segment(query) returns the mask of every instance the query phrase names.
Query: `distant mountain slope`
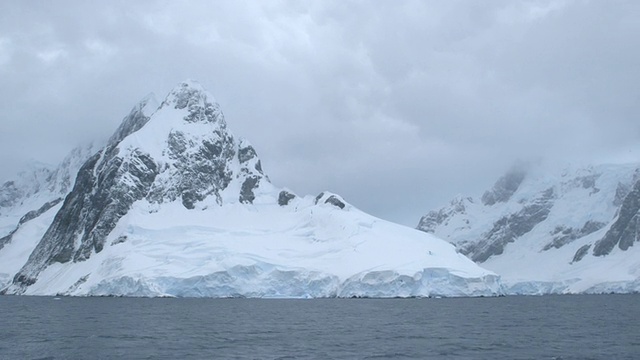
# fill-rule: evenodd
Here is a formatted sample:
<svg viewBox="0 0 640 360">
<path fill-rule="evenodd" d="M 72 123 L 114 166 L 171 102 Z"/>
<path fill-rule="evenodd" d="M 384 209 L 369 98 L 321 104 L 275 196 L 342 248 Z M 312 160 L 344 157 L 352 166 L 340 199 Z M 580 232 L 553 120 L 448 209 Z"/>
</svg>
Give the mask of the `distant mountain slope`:
<svg viewBox="0 0 640 360">
<path fill-rule="evenodd" d="M 64 196 L 70 191 L 80 166 L 100 147 L 94 143 L 73 149 L 59 165 L 53 166 L 36 162 L 28 164 L 27 169 L 20 172 L 12 179 L 0 185 L 0 236 L 7 232 L 3 228 L 7 226 L 10 228 L 18 223 L 18 219 L 30 211 L 36 210 L 45 203 Z"/>
<path fill-rule="evenodd" d="M 12 283 L 3 292 L 12 294 L 66 294 L 71 295 L 313 297 L 342 296 L 450 296 L 495 295 L 501 293 L 499 278 L 456 252 L 453 246 L 430 235 L 378 219 L 361 212 L 337 195 L 326 192 L 316 196 L 299 197 L 270 183 L 255 150 L 246 140 L 238 139 L 229 131 L 219 105 L 197 82 L 187 81 L 176 86 L 158 107 L 150 97 L 135 107 L 103 148 L 87 159 L 78 170 L 74 185 L 61 203 L 57 202 L 28 226 L 14 231 L 14 247 L 0 251 L 0 261 L 10 253 L 29 254 L 18 270 L 16 259 L 3 277 L 13 277 Z"/>
<path fill-rule="evenodd" d="M 79 168 L 96 150 L 96 144 L 92 144 L 73 149 L 57 167 L 34 162 L 25 170 L 21 172 L 13 179 L 4 183 L 0 187 L 0 255 L 3 261 L 0 262 L 0 287 L 9 283 L 12 277 L 24 264 L 44 232 L 42 221 L 50 223 L 55 212 L 59 209 L 64 198 L 71 188 Z"/>
<path fill-rule="evenodd" d="M 493 188 L 484 193 L 479 200 L 461 197 L 454 199 L 449 206 L 430 212 L 421 218 L 417 228 L 442 238 L 456 245 L 460 252 L 501 275 L 508 286 L 507 291 L 515 293 L 631 292 L 640 290 L 640 246 L 632 247 L 638 238 L 637 218 L 640 207 L 640 168 L 638 164 L 624 165 L 603 165 L 580 168 L 566 168 L 558 172 L 548 172 L 540 166 L 519 165 L 497 180 Z"/>
</svg>

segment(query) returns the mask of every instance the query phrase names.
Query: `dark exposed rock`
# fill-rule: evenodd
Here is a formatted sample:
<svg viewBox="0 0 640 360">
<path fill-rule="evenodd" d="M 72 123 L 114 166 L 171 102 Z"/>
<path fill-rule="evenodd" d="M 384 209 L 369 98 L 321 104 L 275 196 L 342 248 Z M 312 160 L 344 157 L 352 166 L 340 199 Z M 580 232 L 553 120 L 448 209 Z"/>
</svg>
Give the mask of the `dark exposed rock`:
<svg viewBox="0 0 640 360">
<path fill-rule="evenodd" d="M 330 204 L 334 206 L 341 208 L 339 209 L 344 209 L 345 205 L 337 196 L 333 195 L 330 195 L 325 201 L 325 203 Z"/>
<path fill-rule="evenodd" d="M 122 235 L 117 238 L 113 240 L 111 245 L 114 245 L 126 242 L 127 238 L 127 236 L 126 235 Z"/>
<path fill-rule="evenodd" d="M 559 248 L 573 241 L 578 238 L 578 235 L 574 228 L 571 227 L 557 226 L 551 233 L 553 240 L 549 243 L 544 246 L 542 250 L 546 251 L 552 248 Z"/>
<path fill-rule="evenodd" d="M 118 220 L 127 213 L 132 203 L 144 197 L 156 174 L 156 165 L 148 155 L 135 151 L 132 157 L 126 161 L 114 154 L 118 151 L 112 151 L 113 157 L 103 160 L 98 167 L 99 154 L 95 155 L 85 163 L 78 174 L 75 186 L 66 199 L 61 209 L 57 214 L 52 224 L 34 250 L 25 265 L 14 278 L 15 284 L 26 285 L 35 281 L 35 276 L 49 264 L 57 262 L 81 261 L 87 259 L 93 251 L 99 252 L 103 249 L 106 238 L 116 225 Z M 76 241 L 79 246 L 76 250 Z"/>
<path fill-rule="evenodd" d="M 170 96 L 173 96 L 173 104 L 175 109 L 185 109 L 193 99 L 197 101 L 199 97 L 199 93 L 198 89 L 191 87 L 188 82 L 186 82 L 181 84 L 176 88 L 172 90 Z M 162 105 L 163 107 L 167 101 L 165 100 Z"/>
<path fill-rule="evenodd" d="M 90 275 L 91 274 L 87 274 L 81 277 L 72 285 L 70 290 L 74 290 L 87 281 Z"/>
<path fill-rule="evenodd" d="M 437 227 L 444 224 L 452 217 L 457 214 L 466 214 L 465 200 L 473 204 L 472 198 L 457 198 L 452 200 L 449 206 L 436 211 L 431 211 L 421 218 L 417 227 L 417 229 L 428 233 L 434 233 Z"/>
<path fill-rule="evenodd" d="M 605 226 L 606 226 L 606 223 L 597 221 L 589 220 L 583 226 L 580 230 L 580 237 L 585 236 L 597 231 L 601 229 Z"/>
<path fill-rule="evenodd" d="M 255 150 L 252 146 L 245 146 L 247 147 L 240 148 L 238 152 L 238 156 L 240 163 L 244 163 L 258 156 Z"/>
<path fill-rule="evenodd" d="M 17 227 L 14 229 L 8 234 L 0 238 L 0 250 L 7 244 L 11 242 L 13 236 L 18 229 Z"/>
<path fill-rule="evenodd" d="M 189 82 L 184 82 L 173 90 L 162 104 L 161 107 L 173 105 L 175 109 L 187 109 L 188 113 L 182 120 L 192 123 L 199 122 L 203 122 L 214 123 L 220 120 L 224 121 L 218 104 L 209 100 L 206 94 L 200 87 Z"/>
<path fill-rule="evenodd" d="M 631 183 L 625 183 L 619 182 L 617 186 L 616 191 L 613 202 L 613 206 L 621 206 L 626 196 L 630 193 L 632 189 L 634 184 L 640 179 L 640 169 L 636 169 L 633 175 Z"/>
<path fill-rule="evenodd" d="M 329 195 L 329 197 L 323 202 L 326 204 L 330 204 L 334 206 L 338 207 L 342 209 L 347 205 L 336 196 L 334 195 Z M 321 192 L 321 193 L 317 195 L 314 201 L 314 204 L 319 204 L 320 200 L 325 196 L 325 192 Z"/>
<path fill-rule="evenodd" d="M 178 157 L 186 152 L 188 146 L 193 146 L 193 144 L 188 144 L 183 133 L 179 131 L 170 131 L 167 142 L 170 156 L 174 158 Z M 209 150 L 210 153 L 221 153 L 221 149 L 215 148 L 213 144 L 206 142 L 204 147 Z"/>
<path fill-rule="evenodd" d="M 241 192 L 240 191 L 239 201 L 243 203 L 252 203 L 255 198 L 255 195 L 253 191 L 257 187 L 259 182 L 259 178 L 255 176 L 251 176 L 246 178 L 242 185 Z"/>
<path fill-rule="evenodd" d="M 617 244 L 620 249 L 625 250 L 632 246 L 634 242 L 638 240 L 640 229 L 640 181 L 637 181 L 630 192 L 626 196 L 623 201 L 616 219 L 603 238 L 595 243 L 593 254 L 596 256 L 603 256 L 609 254 Z"/>
<path fill-rule="evenodd" d="M 92 251 L 99 252 L 103 249 L 106 238 L 122 216 L 126 214 L 132 203 L 144 197 L 155 178 L 157 171 L 156 163 L 146 154 L 135 150 L 125 162 L 119 155 L 117 144 L 112 142 L 103 150 L 104 154 L 98 153 L 91 157 L 79 170 L 74 187 L 66 198 L 61 209 L 56 215 L 53 222 L 30 256 L 27 262 L 14 278 L 14 284 L 27 286 L 35 281 L 37 274 L 51 263 L 86 260 Z M 136 131 L 147 122 L 140 117 L 142 106 L 138 106 L 126 117 L 118 131 L 112 136 L 111 141 L 120 141 L 122 137 Z M 79 245 L 76 249 L 76 241 Z"/>
<path fill-rule="evenodd" d="M 449 217 L 444 208 L 437 211 L 433 210 L 426 214 L 427 215 L 422 216 L 418 224 L 417 229 L 429 233 L 435 233 L 436 227 L 442 224 Z"/>
<path fill-rule="evenodd" d="M 204 102 L 204 104 L 199 104 L 198 101 L 194 101 L 194 99 L 191 99 L 188 105 L 189 114 L 184 118 L 185 121 L 190 122 L 216 122 L 220 113 L 219 107 L 215 104 L 207 101 Z"/>
<path fill-rule="evenodd" d="M 221 133 L 209 140 L 204 140 L 199 143 L 195 143 L 182 133 L 178 131 L 173 131 L 169 134 L 168 145 L 168 154 L 171 159 L 175 160 L 174 165 L 167 171 L 169 175 L 154 183 L 147 198 L 151 202 L 156 203 L 169 202 L 180 198 L 183 205 L 188 209 L 193 209 L 196 203 L 203 200 L 211 194 L 219 199 L 219 194 L 232 180 L 232 173 L 228 166 L 228 162 L 236 155 L 233 137 L 227 132 Z"/>
<path fill-rule="evenodd" d="M 484 205 L 490 206 L 500 202 L 507 202 L 517 190 L 527 174 L 523 166 L 517 166 L 506 174 L 497 180 L 492 189 L 484 193 L 481 199 Z"/>
<path fill-rule="evenodd" d="M 555 248 L 557 249 L 578 239 L 588 235 L 603 228 L 606 224 L 606 223 L 590 220 L 585 223 L 581 229 L 575 229 L 571 227 L 558 226 L 551 234 L 553 237 L 552 241 L 544 246 L 542 250 L 545 251 Z"/>
<path fill-rule="evenodd" d="M 290 193 L 287 191 L 284 190 L 280 192 L 278 198 L 278 203 L 280 206 L 284 206 L 288 205 L 290 201 L 296 197 L 294 194 Z"/>
<path fill-rule="evenodd" d="M 217 103 L 212 102 L 200 86 L 186 82 L 175 88 L 163 103 L 162 107 L 174 105 L 176 109 L 188 108 L 190 114 L 183 120 L 190 122 L 216 123 L 216 127 L 210 137 L 196 141 L 191 137 L 179 131 L 172 131 L 169 135 L 167 152 L 170 158 L 175 160 L 172 165 L 159 180 L 155 181 L 147 197 L 150 202 L 155 203 L 169 202 L 180 198 L 186 208 L 193 209 L 196 203 L 212 195 L 221 203 L 221 191 L 227 188 L 234 177 L 229 164 L 237 155 L 241 164 L 241 171 L 245 177 L 239 197 L 241 202 L 252 202 L 254 198 L 253 190 L 263 175 L 259 162 L 254 166 L 255 170 L 249 169 L 247 161 L 258 157 L 252 146 L 237 145 L 233 137 L 227 130 L 226 123 Z"/>
<path fill-rule="evenodd" d="M 102 171 L 98 170 L 97 182 L 90 195 L 85 192 L 88 202 L 88 209 L 90 209 L 82 219 L 85 225 L 79 248 L 74 255 L 74 260 L 79 261 L 87 259 L 92 251 L 100 252 L 104 246 L 104 242 L 117 223 L 120 218 L 126 214 L 134 202 L 143 198 L 147 193 L 157 174 L 157 166 L 149 155 L 136 151 L 125 161 L 116 157 L 105 163 L 106 170 Z M 99 176 L 104 173 L 104 177 Z"/>
<path fill-rule="evenodd" d="M 25 275 L 19 273 L 14 276 L 14 278 L 13 282 L 17 284 L 20 284 L 24 286 L 28 286 L 32 285 L 36 282 L 36 278 L 30 278 Z"/>
<path fill-rule="evenodd" d="M 631 186 L 619 182 L 617 186 L 615 196 L 613 201 L 613 205 L 616 206 L 621 206 L 623 202 L 625 197 L 628 195 L 631 190 Z"/>
<path fill-rule="evenodd" d="M 53 200 L 42 205 L 39 209 L 30 211 L 19 219 L 19 224 L 21 225 L 38 217 L 53 207 L 60 203 L 63 199 L 62 198 L 58 198 Z"/>
<path fill-rule="evenodd" d="M 584 257 L 588 252 L 591 246 L 591 244 L 587 244 L 579 248 L 576 252 L 571 262 L 572 263 L 574 263 L 579 261 L 583 259 Z"/>
<path fill-rule="evenodd" d="M 522 208 L 519 212 L 505 216 L 496 221 L 490 231 L 483 235 L 482 239 L 476 243 L 468 243 L 461 247 L 460 251 L 464 254 L 471 257 L 475 262 L 483 262 L 493 255 L 499 255 L 503 253 L 505 246 L 525 234 L 529 232 L 538 224 L 546 219 L 553 205 L 554 191 L 552 187 L 543 192 L 534 200 Z"/>
</svg>

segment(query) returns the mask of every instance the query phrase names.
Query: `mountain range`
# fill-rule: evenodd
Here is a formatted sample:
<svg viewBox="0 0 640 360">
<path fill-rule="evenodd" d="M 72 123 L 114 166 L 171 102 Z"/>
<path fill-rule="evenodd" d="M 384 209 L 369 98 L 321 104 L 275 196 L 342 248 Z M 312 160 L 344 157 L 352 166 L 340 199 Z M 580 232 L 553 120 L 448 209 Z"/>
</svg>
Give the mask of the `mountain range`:
<svg viewBox="0 0 640 360">
<path fill-rule="evenodd" d="M 457 249 L 480 265 L 501 275 L 506 294 L 595 293 L 627 293 L 640 291 L 640 246 L 638 242 L 640 230 L 640 164 L 607 164 L 583 166 L 567 166 L 555 168 L 538 163 L 523 163 L 515 166 L 497 180 L 494 186 L 478 198 L 458 196 L 443 208 L 431 211 L 419 220 L 418 229 L 435 235 L 456 245 Z"/>
<path fill-rule="evenodd" d="M 315 196 L 301 196 L 271 183 L 253 146 L 247 141 L 232 135 L 218 103 L 198 82 L 186 81 L 177 86 L 160 102 L 150 95 L 135 106 L 106 143 L 75 149 L 57 168 L 36 165 L 0 187 L 0 285 L 4 294 L 48 295 L 104 295 L 204 297 L 378 297 L 499 295 L 503 290 L 498 275 L 479 266 L 456 250 L 454 246 L 427 233 L 385 221 L 362 212 L 335 193 L 324 192 Z"/>
<path fill-rule="evenodd" d="M 272 185 L 255 150 L 248 141 L 233 135 L 215 98 L 193 80 L 178 85 L 159 103 L 152 94 L 137 103 L 107 141 L 76 148 L 57 166 L 35 163 L 0 187 L 0 287 L 3 294 L 222 297 L 352 297 L 485 296 L 508 294 L 623 293 L 640 292 L 640 227 L 640 164 L 604 164 L 555 168 L 532 162 L 518 163 L 497 180 L 493 187 L 477 197 L 458 196 L 444 207 L 422 216 L 415 230 L 365 214 L 339 196 L 327 191 L 315 196 L 299 196 L 290 190 Z"/>
</svg>

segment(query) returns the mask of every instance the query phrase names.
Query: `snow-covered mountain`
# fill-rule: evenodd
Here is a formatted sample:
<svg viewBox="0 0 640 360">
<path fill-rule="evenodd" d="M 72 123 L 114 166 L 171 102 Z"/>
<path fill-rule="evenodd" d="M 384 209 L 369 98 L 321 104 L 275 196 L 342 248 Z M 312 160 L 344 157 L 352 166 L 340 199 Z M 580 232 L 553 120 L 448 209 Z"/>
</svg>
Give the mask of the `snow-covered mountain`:
<svg viewBox="0 0 640 360">
<path fill-rule="evenodd" d="M 74 183 L 76 174 L 83 163 L 95 152 L 99 145 L 89 144 L 84 146 L 73 149 L 58 166 L 52 166 L 36 162 L 32 162 L 12 180 L 6 182 L 0 186 L 0 252 L 2 259 L 0 266 L 0 285 L 9 283 L 12 277 L 24 264 L 40 238 L 30 236 L 23 240 L 14 240 L 14 237 L 22 237 L 36 224 L 40 224 L 59 208 L 64 198 Z"/>
<path fill-rule="evenodd" d="M 499 277 L 456 252 L 454 246 L 425 233 L 378 219 L 360 211 L 335 194 L 325 192 L 316 196 L 301 197 L 271 184 L 253 147 L 246 141 L 232 136 L 217 102 L 198 84 L 189 80 L 176 87 L 159 106 L 150 96 L 136 106 L 104 147 L 87 158 L 75 175 L 75 183 L 64 199 L 39 210 L 37 217 L 16 227 L 0 253 L 0 271 L 6 280 L 4 292 L 11 294 L 126 295 L 134 296 L 291 297 L 368 296 L 449 296 L 494 295 L 501 293 Z M 28 199 L 34 191 L 23 190 L 5 198 L 14 207 L 20 197 Z"/>
<path fill-rule="evenodd" d="M 65 196 L 70 190 L 75 180 L 75 176 L 80 167 L 97 149 L 98 145 L 92 143 L 87 145 L 73 149 L 58 166 L 53 166 L 33 161 L 27 165 L 26 169 L 17 174 L 14 179 L 6 182 L 0 186 L 0 234 L 5 233 L 5 226 L 17 225 L 18 221 L 14 221 L 14 216 L 21 215 L 28 211 L 37 209 L 45 203 Z"/>
<path fill-rule="evenodd" d="M 478 199 L 457 196 L 447 207 L 429 213 L 421 218 L 417 228 L 455 244 L 459 250 L 483 266 L 501 275 L 507 293 L 528 294 L 565 293 L 640 292 L 640 245 L 634 245 L 640 232 L 640 164 L 566 167 L 558 171 L 545 170 L 544 166 L 523 163 L 512 168 Z"/>
</svg>

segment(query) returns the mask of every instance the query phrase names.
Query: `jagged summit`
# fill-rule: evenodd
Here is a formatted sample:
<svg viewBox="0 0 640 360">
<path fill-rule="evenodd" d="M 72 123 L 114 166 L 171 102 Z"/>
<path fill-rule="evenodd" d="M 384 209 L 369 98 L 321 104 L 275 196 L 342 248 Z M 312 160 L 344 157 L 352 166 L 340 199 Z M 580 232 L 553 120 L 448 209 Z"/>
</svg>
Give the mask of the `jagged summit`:
<svg viewBox="0 0 640 360">
<path fill-rule="evenodd" d="M 198 101 L 202 101 L 202 103 L 216 103 L 216 101 L 212 94 L 207 91 L 199 82 L 189 79 L 187 79 L 176 86 L 169 92 L 163 103 L 176 106 L 174 108 L 180 109 L 185 108 L 189 102 Z"/>
<path fill-rule="evenodd" d="M 181 120 L 190 123 L 216 123 L 221 129 L 226 129 L 226 122 L 218 104 L 213 96 L 198 82 L 191 80 L 185 80 L 172 89 L 162 102 L 158 103 L 155 94 L 151 93 L 144 97 L 137 105 L 133 107 L 129 115 L 125 117 L 119 127 L 109 140 L 108 146 L 114 146 L 135 132 L 143 128 L 156 112 L 172 112 L 169 110 L 181 110 L 186 109 L 186 113 L 181 115 L 173 113 L 163 116 L 153 116 L 155 122 L 165 122 L 165 128 L 180 126 Z"/>
<path fill-rule="evenodd" d="M 184 121 L 191 122 L 208 122 L 217 123 L 222 127 L 226 127 L 226 123 L 222 114 L 219 106 L 214 97 L 198 83 L 192 80 L 188 80 L 181 83 L 172 90 L 167 96 L 161 105 L 161 109 L 165 107 L 171 107 L 177 110 L 184 109 L 188 109 L 188 115 L 183 118 Z"/>
</svg>

